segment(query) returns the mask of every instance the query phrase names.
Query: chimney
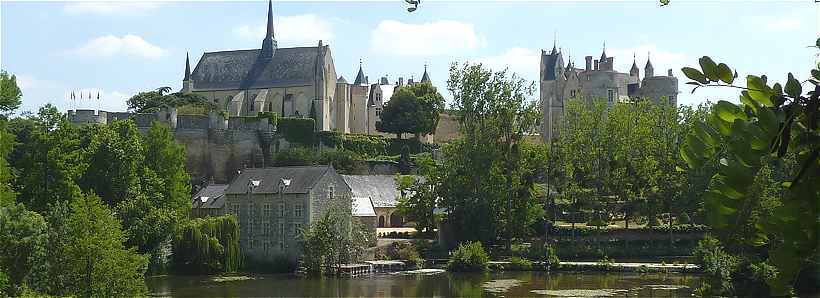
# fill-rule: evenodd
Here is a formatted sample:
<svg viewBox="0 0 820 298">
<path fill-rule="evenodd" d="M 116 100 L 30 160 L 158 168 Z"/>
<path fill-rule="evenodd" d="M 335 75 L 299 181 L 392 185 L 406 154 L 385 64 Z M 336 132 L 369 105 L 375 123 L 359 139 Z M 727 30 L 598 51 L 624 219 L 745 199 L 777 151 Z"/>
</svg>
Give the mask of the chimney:
<svg viewBox="0 0 820 298">
<path fill-rule="evenodd" d="M 607 69 L 605 70 L 613 70 L 614 68 L 614 57 L 609 57 L 605 60 L 607 60 Z"/>
<path fill-rule="evenodd" d="M 673 71 L 672 69 L 668 69 L 668 75 L 669 77 L 673 77 Z"/>
<path fill-rule="evenodd" d="M 585 59 L 585 69 L 586 71 L 590 71 L 592 68 L 592 56 L 586 56 Z"/>
</svg>

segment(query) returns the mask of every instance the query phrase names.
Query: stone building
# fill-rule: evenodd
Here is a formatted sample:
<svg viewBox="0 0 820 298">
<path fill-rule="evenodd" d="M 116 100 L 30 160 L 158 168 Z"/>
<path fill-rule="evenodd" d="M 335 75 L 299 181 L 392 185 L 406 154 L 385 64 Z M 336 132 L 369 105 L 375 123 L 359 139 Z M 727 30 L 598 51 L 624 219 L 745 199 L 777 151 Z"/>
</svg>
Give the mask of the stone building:
<svg viewBox="0 0 820 298">
<path fill-rule="evenodd" d="M 343 179 L 350 188 L 354 197 L 370 198 L 376 215 L 376 227 L 381 228 L 404 227 L 406 223 L 404 218 L 395 213 L 399 198 L 401 194 L 395 181 L 395 175 L 342 175 Z M 414 177 L 419 178 L 423 179 L 423 177 Z"/>
<path fill-rule="evenodd" d="M 336 92 L 337 82 L 335 68 L 330 48 L 319 40 L 316 47 L 279 47 L 274 34 L 272 4 L 269 0 L 267 20 L 267 32 L 260 49 L 222 51 L 204 53 L 192 72 L 187 56 L 182 92 L 199 94 L 223 108 L 228 116 L 254 116 L 260 112 L 275 112 L 285 117 L 296 116 L 314 117 L 318 130 L 331 130 L 337 127 L 337 113 Z M 338 126 L 345 127 L 345 123 Z"/>
<path fill-rule="evenodd" d="M 258 261 L 272 261 L 278 257 L 285 257 L 295 261 L 300 254 L 297 237 L 300 229 L 305 228 L 328 210 L 331 204 L 339 204 L 348 208 L 352 207 L 352 192 L 340 175 L 330 166 L 295 166 L 293 167 L 280 167 L 245 169 L 231 182 L 225 190 L 224 212 L 233 214 L 237 217 L 240 227 L 240 247 L 244 256 L 249 260 Z"/>
<path fill-rule="evenodd" d="M 227 184 L 217 184 L 211 183 L 199 190 L 193 197 L 192 204 L 191 217 L 196 218 L 215 216 L 219 216 L 224 214 L 225 197 L 224 194 Z"/>
<path fill-rule="evenodd" d="M 604 49 L 599 59 L 593 60 L 593 56 L 585 56 L 585 68 L 576 68 L 572 60 L 566 65 L 561 52 L 554 46 L 550 52 L 542 50 L 540 66 L 540 104 L 543 115 L 541 126 L 542 137 L 545 141 L 556 138 L 564 111 L 564 103 L 571 98 L 604 99 L 611 105 L 617 102 L 626 102 L 633 98 L 647 98 L 659 104 L 665 98 L 671 105 L 676 105 L 678 90 L 678 80 L 673 76 L 670 68 L 666 76 L 656 75 L 649 58 L 645 64 L 643 80 L 635 60 L 628 74 L 614 70 L 614 57 L 608 57 Z"/>
</svg>

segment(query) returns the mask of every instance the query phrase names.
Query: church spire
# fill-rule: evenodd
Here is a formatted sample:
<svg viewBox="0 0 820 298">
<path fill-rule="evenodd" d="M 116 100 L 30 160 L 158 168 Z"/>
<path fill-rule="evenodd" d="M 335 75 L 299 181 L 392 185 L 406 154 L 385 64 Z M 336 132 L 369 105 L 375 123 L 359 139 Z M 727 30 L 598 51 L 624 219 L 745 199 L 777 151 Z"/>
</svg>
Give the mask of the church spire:
<svg viewBox="0 0 820 298">
<path fill-rule="evenodd" d="M 650 58 L 650 54 L 648 51 L 647 58 L 647 62 L 645 66 L 645 77 L 653 77 L 654 75 L 654 68 L 651 63 Z"/>
<path fill-rule="evenodd" d="M 630 75 L 633 76 L 638 76 L 639 74 L 639 68 L 637 67 L 636 60 L 636 55 L 637 54 L 633 53 L 633 64 L 630 70 Z"/>
<path fill-rule="evenodd" d="M 186 63 L 184 77 L 183 81 L 189 81 L 190 79 L 190 70 L 189 55 L 187 51 L 186 54 L 186 60 L 185 65 Z"/>
<path fill-rule="evenodd" d="M 607 58 L 607 56 L 605 52 L 606 48 L 606 44 L 604 40 L 602 54 L 600 60 L 598 61 L 602 62 L 606 62 Z"/>
<path fill-rule="evenodd" d="M 277 41 L 275 40 L 274 33 L 273 17 L 272 6 L 272 0 L 269 0 L 268 12 L 267 17 L 267 30 L 265 38 L 263 40 L 262 48 L 260 54 L 260 58 L 271 59 L 275 53 L 277 46 Z"/>
</svg>

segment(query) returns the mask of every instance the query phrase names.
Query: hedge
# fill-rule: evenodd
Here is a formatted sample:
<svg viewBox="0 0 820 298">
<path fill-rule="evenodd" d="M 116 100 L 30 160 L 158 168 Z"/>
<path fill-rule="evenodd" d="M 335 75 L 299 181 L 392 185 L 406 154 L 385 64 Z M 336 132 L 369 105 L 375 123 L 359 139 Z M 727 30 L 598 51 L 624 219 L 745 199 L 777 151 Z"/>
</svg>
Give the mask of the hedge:
<svg viewBox="0 0 820 298">
<path fill-rule="evenodd" d="M 314 144 L 314 133 L 315 123 L 314 119 L 308 118 L 282 117 L 278 119 L 278 123 L 277 128 L 279 133 L 281 133 L 288 142 L 301 144 L 307 146 Z"/>
<path fill-rule="evenodd" d="M 428 153 L 439 147 L 437 144 L 431 144 L 422 142 L 416 139 L 398 139 L 390 138 L 380 135 L 354 134 L 343 134 L 338 132 L 326 131 L 316 132 L 317 140 L 322 145 L 338 149 L 350 150 L 358 154 L 363 157 L 370 158 L 380 156 L 393 156 L 400 155 L 403 147 L 407 144 L 411 154 Z"/>
<path fill-rule="evenodd" d="M 599 235 L 617 231 L 622 231 L 626 229 L 616 227 L 592 227 L 588 226 L 584 227 L 579 226 L 574 228 L 565 226 L 552 226 L 550 232 L 550 236 L 580 236 Z M 684 225 L 672 225 L 672 233 L 701 233 L 709 231 L 709 227 L 705 225 L 689 224 Z M 669 233 L 669 226 L 654 226 L 652 227 L 647 226 L 639 228 L 631 228 L 627 231 L 636 232 L 641 232 L 646 233 L 650 232 L 659 233 Z"/>
</svg>

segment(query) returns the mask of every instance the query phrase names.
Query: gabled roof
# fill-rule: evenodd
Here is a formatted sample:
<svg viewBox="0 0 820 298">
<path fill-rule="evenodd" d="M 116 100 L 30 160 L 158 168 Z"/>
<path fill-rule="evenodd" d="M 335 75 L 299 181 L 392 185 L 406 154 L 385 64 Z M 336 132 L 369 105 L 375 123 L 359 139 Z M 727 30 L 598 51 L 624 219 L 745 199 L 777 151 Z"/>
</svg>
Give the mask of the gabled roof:
<svg viewBox="0 0 820 298">
<path fill-rule="evenodd" d="M 395 182 L 395 175 L 341 175 L 344 180 L 351 189 L 353 193 L 353 197 L 365 197 L 370 199 L 374 207 L 394 207 L 398 204 L 398 200 L 400 193 Z M 413 176 L 423 181 L 424 177 Z"/>
<path fill-rule="evenodd" d="M 377 86 L 380 89 L 382 94 L 382 104 L 384 105 L 389 102 L 391 97 L 398 85 L 387 84 L 381 85 L 383 84 L 373 84 L 370 89 L 370 93 L 368 97 L 368 105 L 375 105 L 374 98 L 374 93 Z"/>
<path fill-rule="evenodd" d="M 375 217 L 376 215 L 371 199 L 366 197 L 353 197 L 352 208 L 352 215 L 358 217 Z"/>
<path fill-rule="evenodd" d="M 210 184 L 199 191 L 193 196 L 192 201 L 192 208 L 197 209 L 219 209 L 223 207 L 225 203 L 224 194 L 226 189 L 228 185 L 224 184 Z"/>
<path fill-rule="evenodd" d="M 210 52 L 204 53 L 191 75 L 194 91 L 244 89 L 250 89 L 314 84 L 314 76 L 319 55 L 319 47 L 295 47 L 293 48 L 278 48 L 271 59 L 257 59 L 261 50 L 259 49 Z M 329 46 L 322 46 L 323 51 L 327 51 Z"/>
<path fill-rule="evenodd" d="M 287 167 L 251 168 L 242 170 L 240 174 L 230 183 L 224 194 L 234 195 L 247 194 L 249 189 L 248 185 L 250 181 L 259 181 L 259 186 L 255 187 L 253 191 L 254 194 L 275 194 L 279 193 L 279 184 L 282 179 L 290 179 L 290 185 L 284 189 L 284 193 L 308 193 L 310 189 L 314 187 L 321 177 L 328 173 L 335 173 L 331 166 L 293 166 Z"/>
</svg>

